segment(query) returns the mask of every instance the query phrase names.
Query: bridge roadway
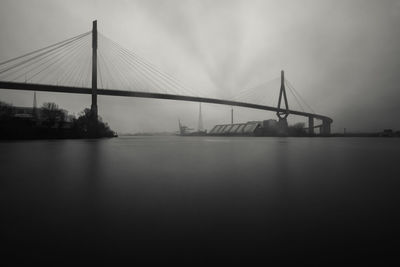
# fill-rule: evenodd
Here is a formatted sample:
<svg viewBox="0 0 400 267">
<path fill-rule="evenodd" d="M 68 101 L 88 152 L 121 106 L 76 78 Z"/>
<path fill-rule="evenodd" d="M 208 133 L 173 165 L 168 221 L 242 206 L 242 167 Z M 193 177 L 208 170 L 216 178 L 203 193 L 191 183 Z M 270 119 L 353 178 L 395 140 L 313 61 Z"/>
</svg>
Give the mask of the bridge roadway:
<svg viewBox="0 0 400 267">
<path fill-rule="evenodd" d="M 135 91 L 129 91 L 110 89 L 97 89 L 97 94 L 100 95 L 114 96 L 147 98 L 164 99 L 186 101 L 208 103 L 244 107 L 254 109 L 272 111 L 276 112 L 280 111 L 285 112 L 286 110 L 264 105 L 254 104 L 236 101 L 226 100 L 211 98 L 200 97 L 158 93 L 141 92 Z M 76 87 L 53 85 L 49 85 L 26 83 L 8 82 L 0 81 L 0 88 L 2 89 L 23 90 L 56 92 L 65 93 L 88 94 L 92 94 L 92 88 Z M 323 124 L 328 125 L 330 133 L 330 125 L 333 120 L 326 116 L 294 110 L 289 110 L 289 114 L 307 117 L 310 119 L 318 119 L 322 120 Z"/>
</svg>

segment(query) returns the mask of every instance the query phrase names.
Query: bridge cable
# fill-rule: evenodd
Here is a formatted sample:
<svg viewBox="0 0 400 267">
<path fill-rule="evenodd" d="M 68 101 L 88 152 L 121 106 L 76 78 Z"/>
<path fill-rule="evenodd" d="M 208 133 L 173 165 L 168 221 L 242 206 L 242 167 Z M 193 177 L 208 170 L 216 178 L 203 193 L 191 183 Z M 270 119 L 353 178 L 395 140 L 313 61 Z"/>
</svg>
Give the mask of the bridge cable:
<svg viewBox="0 0 400 267">
<path fill-rule="evenodd" d="M 84 37 L 89 34 L 87 33 L 88 34 L 83 34 L 78 37 L 73 38 L 73 39 L 58 45 L 56 47 L 52 48 L 49 50 L 41 53 L 23 61 L 12 66 L 8 67 L 5 68 L 0 71 L 0 75 L 1 74 L 9 70 L 13 69 L 26 63 L 30 61 L 38 58 L 60 48 L 70 44 L 71 43 Z M 11 59 L 13 60 L 9 60 L 6 62 L 11 62 L 15 60 L 16 59 Z M 18 59 L 20 58 L 22 57 L 18 57 Z M 42 49 L 41 51 L 43 51 Z"/>
<path fill-rule="evenodd" d="M 125 51 L 127 49 L 124 49 L 113 41 L 106 37 L 103 38 L 108 39 L 109 39 L 109 41 L 113 47 L 114 51 L 116 49 L 122 59 L 134 68 L 135 68 L 136 71 L 140 71 L 142 74 L 143 75 L 152 82 L 154 77 L 150 77 L 147 75 L 153 75 L 150 73 L 145 69 L 138 69 L 136 65 L 137 64 L 129 53 Z M 153 84 L 156 86 L 157 88 L 157 84 Z"/>
<path fill-rule="evenodd" d="M 82 85 L 80 86 L 85 87 L 85 82 L 86 72 L 89 71 L 90 71 L 91 61 L 91 60 L 90 56 L 87 56 L 85 60 L 84 64 L 82 64 L 81 75 L 78 81 L 77 80 L 78 85 Z M 101 74 L 99 70 L 100 79 L 101 78 Z"/>
<path fill-rule="evenodd" d="M 291 93 L 294 97 L 295 100 L 299 106 L 302 111 L 305 112 L 305 111 L 302 104 L 301 103 L 294 92 L 290 87 L 291 86 L 287 86 L 287 87 Z"/>
<path fill-rule="evenodd" d="M 277 81 L 281 78 L 279 77 L 277 77 L 273 79 L 258 85 L 250 88 L 246 88 L 238 92 L 237 96 L 241 96 L 240 95 L 250 91 L 256 90 L 265 89 L 267 85 L 272 84 L 272 83 Z"/>
<path fill-rule="evenodd" d="M 83 50 L 88 46 L 89 42 L 87 42 L 81 41 L 79 45 L 75 46 L 73 50 L 69 49 L 64 53 L 66 54 L 62 55 L 63 51 L 60 52 L 61 57 L 57 58 L 43 69 L 42 68 L 42 72 L 46 69 L 50 68 L 49 67 L 59 63 L 57 67 L 51 68 L 47 74 L 42 76 L 39 80 L 38 78 L 38 83 L 39 83 L 44 79 L 51 77 L 53 77 L 57 78 L 56 84 L 58 85 L 59 80 L 57 76 L 61 74 L 59 73 L 66 73 L 63 70 L 64 65 L 66 65 L 68 70 L 69 66 L 69 62 L 75 63 L 73 62 L 77 61 L 75 59 L 75 54 L 82 54 L 82 53 L 79 49 Z M 87 56 L 84 56 L 85 60 L 87 60 Z M 62 59 L 67 58 L 66 61 Z M 82 70 L 83 66 L 79 68 Z M 80 59 L 82 58 L 77 58 Z M 51 75 L 54 74 L 56 75 Z"/>
<path fill-rule="evenodd" d="M 111 87 L 115 87 L 113 85 L 114 82 L 116 85 L 118 84 L 117 80 L 118 82 L 118 77 L 113 77 L 115 76 L 111 73 L 117 73 L 112 71 L 111 71 L 109 67 L 111 66 L 108 64 L 104 64 L 106 70 L 109 75 L 109 80 L 111 81 L 109 81 L 111 85 Z M 100 61 L 104 60 L 102 61 L 106 62 L 105 61 L 104 57 L 101 51 L 99 49 L 98 53 L 99 51 Z M 119 86 L 115 86 L 117 87 Z"/>
<path fill-rule="evenodd" d="M 49 65 L 54 65 L 60 58 L 57 61 L 57 57 L 61 55 L 66 52 L 67 53 L 66 55 L 73 52 L 73 50 L 67 50 L 65 51 L 59 51 L 53 55 L 53 53 L 52 53 L 50 58 L 47 60 L 40 63 L 39 62 L 47 58 L 50 54 L 38 60 L 35 60 L 35 62 L 33 62 L 18 70 L 8 74 L 5 75 L 7 76 L 3 76 L 3 79 L 8 76 L 10 76 L 22 71 L 23 73 L 19 75 L 18 75 L 12 79 L 13 81 L 18 79 L 25 75 L 25 77 L 30 73 L 34 71 L 46 64 L 49 63 Z M 34 64 L 37 64 L 33 68 L 27 69 L 29 67 Z M 54 59 L 56 59 L 55 62 L 49 62 Z M 29 77 L 29 81 L 30 80 L 34 77 L 32 76 L 33 77 Z M 43 69 L 47 69 L 46 65 Z M 28 70 L 23 70 L 26 69 Z M 38 74 L 40 73 L 35 73 Z M 28 80 L 27 78 L 26 81 Z"/>
<path fill-rule="evenodd" d="M 66 81 L 66 84 L 72 85 L 76 84 L 76 80 L 77 81 L 80 74 L 79 69 L 80 71 L 80 67 L 82 67 L 82 64 L 79 64 L 79 59 L 82 59 L 82 56 L 89 51 L 82 49 L 79 53 L 75 53 L 73 56 L 73 61 L 72 59 L 73 64 L 71 66 L 72 68 L 71 73 Z M 87 46 L 89 46 L 88 44 Z"/>
<path fill-rule="evenodd" d="M 235 95 L 233 99 L 239 101 L 253 103 L 264 105 L 267 101 L 270 106 L 271 100 L 270 102 L 271 98 L 270 94 L 263 95 L 267 92 L 272 90 L 268 90 L 267 86 L 272 86 L 274 82 L 276 82 L 281 78 L 279 77 L 278 77 L 271 80 L 258 85 L 254 87 L 248 88 L 242 90 L 237 94 Z"/>
<path fill-rule="evenodd" d="M 168 87 L 163 81 L 159 79 L 160 78 L 156 76 L 151 77 L 153 75 L 147 71 L 145 70 L 147 69 L 137 69 L 135 65 L 133 63 L 129 62 L 126 62 L 129 64 L 137 70 L 141 72 L 143 76 L 144 75 L 148 80 L 147 83 L 152 83 L 154 87 Z M 155 82 L 157 82 L 157 81 L 162 83 L 162 85 L 161 86 Z M 126 61 L 124 57 L 121 58 Z M 147 76 L 150 75 L 152 75 L 151 76 Z M 147 87 L 146 85 L 145 87 Z"/>
<path fill-rule="evenodd" d="M 60 72 L 62 75 L 61 79 L 58 81 L 64 84 L 69 85 L 73 82 L 70 81 L 74 81 L 72 78 L 78 68 L 77 67 L 78 59 L 80 59 L 82 54 L 84 54 L 86 51 L 83 49 L 82 49 L 69 57 L 68 60 L 63 62 L 63 66 L 64 64 L 66 67 L 63 72 L 61 68 L 60 67 Z M 90 44 L 86 44 L 87 47 Z"/>
<path fill-rule="evenodd" d="M 178 87 L 185 90 L 183 91 L 189 92 L 193 95 L 197 95 L 197 93 L 191 89 L 190 89 L 185 86 L 179 81 L 174 78 L 170 75 L 157 69 L 153 64 L 148 62 L 142 58 L 140 57 L 135 53 L 124 48 L 120 45 L 107 37 L 103 35 L 104 38 L 108 40 L 115 45 L 119 49 L 120 53 L 122 52 L 128 59 L 128 60 L 132 62 L 140 65 L 145 69 L 142 69 L 148 71 L 148 74 L 154 75 L 155 78 L 156 76 L 160 82 L 161 78 L 164 80 L 164 85 L 166 85 L 165 82 L 167 82 L 173 87 L 171 88 Z M 171 89 L 170 85 L 168 87 Z"/>
<path fill-rule="evenodd" d="M 82 57 L 80 56 L 85 55 L 85 52 L 88 52 L 83 49 L 82 50 L 68 58 L 68 60 L 64 62 L 62 66 L 66 66 L 65 67 L 64 69 L 60 68 L 59 72 L 62 76 L 58 81 L 59 83 L 69 85 L 75 81 L 73 78 L 78 68 L 77 66 L 79 61 L 78 60 Z M 87 46 L 89 45 L 88 43 Z"/>
<path fill-rule="evenodd" d="M 311 110 L 313 114 L 316 114 L 312 107 L 306 102 L 302 96 L 301 96 L 290 82 L 290 81 L 286 79 L 284 80 L 288 83 L 287 84 L 289 87 L 290 88 L 294 91 L 306 106 Z"/>
<path fill-rule="evenodd" d="M 100 88 L 105 88 L 105 86 L 103 84 L 103 80 L 101 70 L 100 64 L 100 60 L 99 59 L 98 66 L 99 64 L 98 68 L 99 78 Z"/>
<path fill-rule="evenodd" d="M 137 63 L 138 65 L 138 62 L 131 62 L 135 59 L 129 58 L 128 57 L 127 61 L 131 66 L 143 74 L 146 79 L 148 79 L 147 83 L 152 83 L 154 87 L 168 88 L 170 83 L 171 82 L 167 81 L 155 73 L 151 70 L 149 71 L 145 65 L 144 68 L 138 69 L 136 66 Z M 172 89 L 176 92 L 177 92 L 174 88 L 174 87 L 172 84 Z M 124 60 L 126 61 L 126 59 L 121 55 Z M 126 52 L 122 51 L 122 53 L 126 54 Z M 139 63 L 141 66 L 142 64 L 139 61 Z M 121 49 L 119 52 L 121 53 Z M 161 82 L 161 87 L 160 85 Z"/>
<path fill-rule="evenodd" d="M 45 50 L 50 48 L 61 44 L 65 42 L 67 42 L 74 39 L 79 38 L 83 36 L 87 35 L 91 33 L 91 31 L 87 31 L 89 32 L 83 33 L 81 34 L 70 38 L 45 47 L 31 52 L 25 54 L 2 62 L 0 62 L 0 66 L 8 63 L 31 55 Z"/>
<path fill-rule="evenodd" d="M 61 49 L 52 51 L 42 55 L 41 57 L 32 58 L 22 63 L 22 61 L 18 66 L 14 65 L 12 68 L 10 67 L 6 70 L 5 68 L 4 71 L 0 72 L 1 75 L 1 73 L 6 76 L 9 76 L 20 71 L 24 68 L 27 68 L 43 60 L 48 58 L 52 59 L 53 55 L 57 56 L 59 54 L 64 52 L 64 51 L 69 49 L 75 45 L 79 44 L 82 40 L 77 39 L 75 44 L 75 42 L 68 43 L 65 47 L 63 47 L 64 50 Z M 27 74 L 41 65 L 34 67 L 28 71 L 24 73 Z M 10 73 L 6 73 L 6 71 L 10 70 L 14 69 L 16 69 Z M 26 64 L 26 65 L 23 64 L 27 63 Z"/>
<path fill-rule="evenodd" d="M 116 56 L 120 58 L 122 58 L 123 61 L 124 60 L 126 59 L 121 57 L 121 55 L 115 53 L 117 53 L 114 49 L 110 51 L 114 54 L 110 55 L 114 58 Z M 143 88 L 148 86 L 145 85 L 147 84 L 145 83 L 140 82 L 143 84 Z M 110 76 L 112 75 L 110 71 Z M 152 81 L 151 78 L 150 79 L 149 77 L 150 81 Z M 135 66 L 132 67 L 136 68 Z M 127 62 L 128 64 L 130 63 L 128 62 Z M 138 75 L 133 75 L 136 76 Z M 106 65 L 107 67 L 107 64 Z"/>
<path fill-rule="evenodd" d="M 72 56 L 72 55 L 76 50 L 74 49 L 78 49 L 82 47 L 86 43 L 82 42 L 79 45 L 79 46 L 72 47 L 70 50 L 66 50 L 62 51 L 58 54 L 56 54 L 45 62 L 43 62 L 37 66 L 36 66 L 30 70 L 14 78 L 12 81 L 14 81 L 21 77 L 21 75 L 27 74 L 32 71 L 39 68 L 47 63 L 61 55 L 61 57 L 60 57 L 49 64 L 42 69 L 37 72 L 33 75 L 29 77 L 29 80 L 33 79 L 35 77 L 40 74 L 47 69 L 57 63 L 61 60 L 65 58 L 67 56 Z"/>
<path fill-rule="evenodd" d="M 106 61 L 105 56 L 101 55 L 101 59 L 99 63 L 100 63 L 99 67 L 102 68 L 103 68 L 102 65 L 104 65 L 104 68 L 108 68 L 107 65 L 107 59 Z M 133 82 L 135 87 L 141 88 L 144 86 L 140 85 L 140 82 L 136 79 L 135 75 L 132 77 L 134 81 Z M 101 53 L 100 49 L 99 52 Z M 115 56 L 110 55 L 113 57 Z M 117 56 L 119 55 L 114 55 Z M 111 76 L 111 71 L 110 74 Z"/>
</svg>

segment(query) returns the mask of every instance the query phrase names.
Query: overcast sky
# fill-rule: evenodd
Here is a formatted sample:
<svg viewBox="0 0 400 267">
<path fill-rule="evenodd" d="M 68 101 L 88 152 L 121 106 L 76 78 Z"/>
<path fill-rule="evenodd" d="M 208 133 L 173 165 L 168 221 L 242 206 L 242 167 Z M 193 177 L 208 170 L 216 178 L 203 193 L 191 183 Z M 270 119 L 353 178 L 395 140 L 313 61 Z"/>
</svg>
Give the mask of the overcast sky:
<svg viewBox="0 0 400 267">
<path fill-rule="evenodd" d="M 329 1 L 317 0 L 269 1 L 245 0 L 241 1 L 227 0 L 143 0 L 139 1 L 117 0 L 109 1 L 79 0 L 0 0 L 0 62 L 90 30 L 92 21 L 97 18 L 99 31 L 129 50 L 135 51 L 148 60 L 185 83 L 209 96 L 220 97 L 230 97 L 245 88 L 249 88 L 278 77 L 282 69 L 296 89 L 316 112 L 334 118 L 333 131 L 342 132 L 344 127 L 349 131 L 373 131 L 388 128 L 400 129 L 400 41 L 400 1 L 391 0 L 369 1 L 365 0 Z M 193 128 L 197 125 L 198 103 L 159 100 L 111 97 L 99 97 L 99 114 L 118 132 L 159 131 L 177 131 L 177 118 Z M 38 92 L 38 104 L 51 101 L 75 114 L 90 106 L 90 96 Z M 204 127 L 210 129 L 214 124 L 230 122 L 230 106 L 203 104 Z M 0 100 L 19 106 L 32 106 L 33 92 L 0 90 Z M 274 113 L 235 108 L 235 121 L 262 120 L 276 117 Z M 276 105 L 279 88 L 279 81 L 271 94 L 268 104 Z M 304 118 L 291 116 L 291 122 L 304 121 Z"/>
</svg>

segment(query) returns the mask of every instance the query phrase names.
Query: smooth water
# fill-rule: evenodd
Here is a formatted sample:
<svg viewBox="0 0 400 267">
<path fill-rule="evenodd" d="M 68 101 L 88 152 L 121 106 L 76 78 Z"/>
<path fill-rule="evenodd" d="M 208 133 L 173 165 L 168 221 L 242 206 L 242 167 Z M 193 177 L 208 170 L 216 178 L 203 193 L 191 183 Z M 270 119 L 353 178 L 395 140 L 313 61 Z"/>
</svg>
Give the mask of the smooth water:
<svg viewBox="0 0 400 267">
<path fill-rule="evenodd" d="M 16 263 L 46 260 L 57 264 L 73 261 L 101 262 L 162 263 L 172 262 L 188 264 L 235 263 L 319 263 L 323 262 L 356 263 L 363 261 L 385 262 L 394 259 L 400 247 L 399 230 L 400 138 L 312 138 L 172 137 L 126 137 L 98 140 L 69 140 L 0 142 L 0 196 L 2 255 Z"/>
</svg>

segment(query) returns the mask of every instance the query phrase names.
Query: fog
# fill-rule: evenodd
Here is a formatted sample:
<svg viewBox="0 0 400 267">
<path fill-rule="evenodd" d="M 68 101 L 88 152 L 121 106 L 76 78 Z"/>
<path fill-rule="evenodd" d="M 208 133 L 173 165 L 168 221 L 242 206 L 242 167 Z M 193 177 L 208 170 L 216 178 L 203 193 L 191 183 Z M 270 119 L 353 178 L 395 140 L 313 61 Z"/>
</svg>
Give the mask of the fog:
<svg viewBox="0 0 400 267">
<path fill-rule="evenodd" d="M 231 98 L 240 91 L 277 78 L 282 69 L 296 89 L 316 112 L 333 118 L 332 131 L 375 131 L 387 128 L 400 129 L 400 122 L 397 117 L 400 113 L 398 80 L 400 65 L 400 1 L 382 1 L 323 1 L 319 0 L 287 1 L 260 1 L 252 0 L 234 1 L 174 0 L 120 1 L 2 0 L 0 4 L 0 62 L 90 30 L 92 20 L 97 19 L 99 31 L 129 50 L 133 50 L 162 70 L 169 73 L 203 95 L 221 98 Z M 197 126 L 198 104 L 186 102 L 99 96 L 99 114 L 118 132 L 157 131 L 176 131 L 178 118 L 191 127 Z M 37 96 L 38 104 L 51 101 L 75 114 L 90 106 L 90 96 L 39 92 Z M 210 129 L 214 124 L 230 122 L 230 107 L 204 104 L 202 109 L 205 128 Z M 33 92 L 0 90 L 0 100 L 19 106 L 32 106 Z M 258 120 L 277 117 L 274 113 L 235 108 L 235 121 Z M 279 81 L 275 87 L 266 89 L 269 104 L 277 105 Z M 291 122 L 305 121 L 304 118 L 291 116 Z M 289 103 L 290 107 L 297 108 L 292 98 Z"/>
</svg>

